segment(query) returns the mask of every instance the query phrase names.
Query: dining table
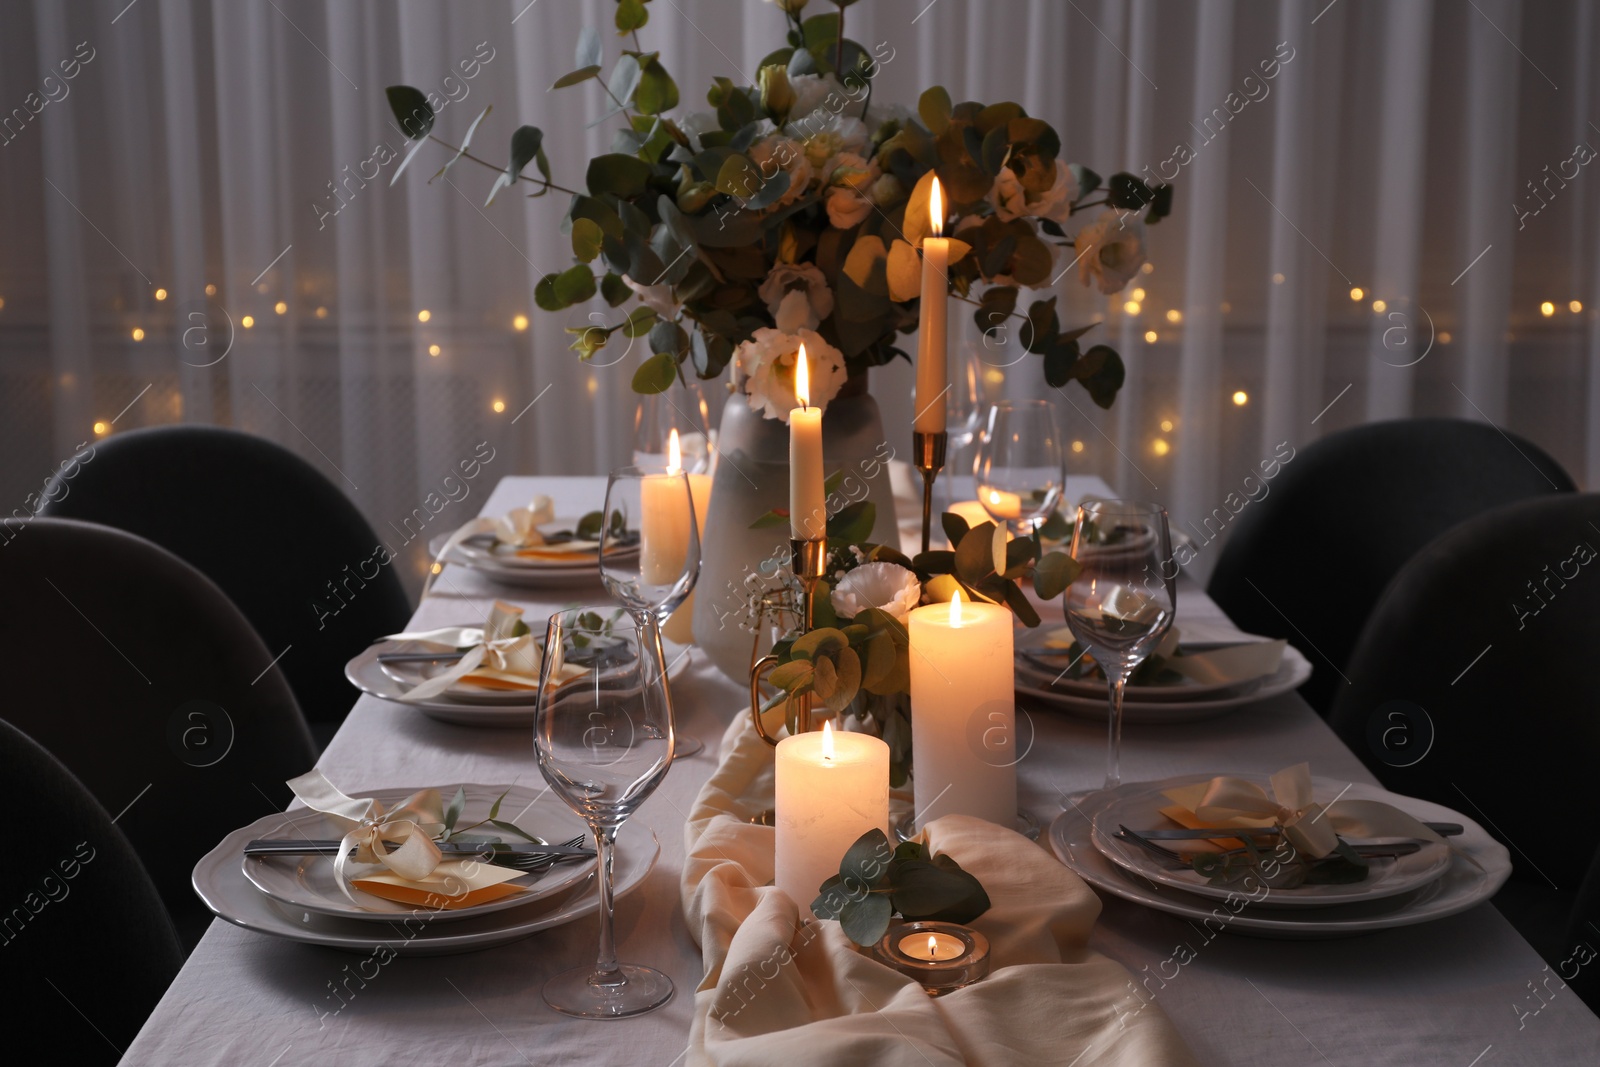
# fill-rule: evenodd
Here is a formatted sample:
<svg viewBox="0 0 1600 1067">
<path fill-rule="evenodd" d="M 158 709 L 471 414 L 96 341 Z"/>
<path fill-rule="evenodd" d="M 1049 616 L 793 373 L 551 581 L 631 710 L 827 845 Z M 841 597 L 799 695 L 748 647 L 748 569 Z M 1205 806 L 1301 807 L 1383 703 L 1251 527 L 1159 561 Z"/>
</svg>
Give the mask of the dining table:
<svg viewBox="0 0 1600 1067">
<path fill-rule="evenodd" d="M 704 742 L 701 752 L 675 760 L 665 779 L 623 829 L 622 837 L 656 835 L 660 856 L 644 883 L 616 904 L 618 956 L 668 973 L 678 992 L 660 1011 L 623 1021 L 585 1021 L 558 1015 L 542 1002 L 540 988 L 555 973 L 594 962 L 598 921 L 592 914 L 504 946 L 458 955 L 389 958 L 354 971 L 361 957 L 213 922 L 126 1053 L 123 1064 L 337 1065 L 602 1064 L 669 1067 L 684 1061 L 703 958 L 685 922 L 680 889 L 686 817 L 717 762 L 719 743 L 732 717 L 748 714 L 748 691 L 693 649 L 672 684 L 678 731 Z M 1433 922 L 1332 940 L 1285 941 L 1206 931 L 1188 921 L 1101 893 L 1104 906 L 1089 946 L 1124 965 L 1142 991 L 1166 1012 L 1202 1063 L 1243 1067 L 1295 1064 L 1487 1067 L 1600 1063 L 1600 1021 L 1489 902 Z M 402 705 L 362 694 L 316 765 L 347 793 L 461 784 L 543 786 L 529 729 L 490 729 L 438 722 Z M 1126 725 L 1121 760 L 1125 782 L 1201 772 L 1265 774 L 1305 761 L 1319 777 L 1374 784 L 1367 767 L 1295 692 L 1288 692 L 1201 722 Z M 1023 702 L 1018 705 L 1018 738 L 1033 737 L 1019 766 L 1019 803 L 1045 827 L 1069 808 L 1070 794 L 1099 786 L 1105 771 L 1106 725 Z M 578 603 L 608 603 L 600 583 L 551 589 L 505 588 L 462 566 L 446 565 L 417 609 L 408 630 L 481 623 L 496 598 L 522 607 L 536 631 L 550 612 Z M 600 509 L 606 478 L 508 476 L 482 502 L 480 514 L 494 517 L 548 494 L 560 516 Z M 1222 619 L 1197 581 L 1179 582 L 1177 622 Z M 1096 478 L 1071 477 L 1066 498 L 1114 494 Z M 439 534 L 473 517 L 465 502 L 439 517 Z"/>
</svg>

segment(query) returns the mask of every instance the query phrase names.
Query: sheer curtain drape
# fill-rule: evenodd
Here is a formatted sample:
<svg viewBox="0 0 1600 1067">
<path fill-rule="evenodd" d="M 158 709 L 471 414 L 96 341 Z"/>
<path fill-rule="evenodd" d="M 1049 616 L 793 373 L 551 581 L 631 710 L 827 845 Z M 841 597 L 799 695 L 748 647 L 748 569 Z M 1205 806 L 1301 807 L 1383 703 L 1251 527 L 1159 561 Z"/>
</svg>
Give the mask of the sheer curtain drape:
<svg viewBox="0 0 1600 1067">
<path fill-rule="evenodd" d="M 492 102 L 473 149 L 497 161 L 518 122 L 541 125 L 557 179 L 573 185 L 611 136 L 595 86 L 548 94 L 585 22 L 609 26 L 612 0 L 448 4 L 434 0 L 107 0 L 78 4 L 6 0 L 0 83 L 0 512 L 25 514 L 51 471 L 94 435 L 172 421 L 216 422 L 268 436 L 298 451 L 345 488 L 381 530 L 397 527 L 487 442 L 485 473 L 598 473 L 628 456 L 635 355 L 584 366 L 567 349 L 563 327 L 586 324 L 587 309 L 551 316 L 533 307 L 533 283 L 570 262 L 559 197 L 485 200 L 492 173 L 465 161 L 429 185 L 445 154 L 430 149 L 391 187 L 405 144 L 385 105 L 384 86 L 402 81 L 449 98 L 436 130 L 452 141 Z M 1595 270 L 1600 194 L 1588 165 L 1600 144 L 1595 13 L 1588 2 L 1203 0 L 1181 5 L 1144 0 L 866 0 L 848 10 L 850 36 L 891 48 L 875 96 L 910 104 L 934 82 L 961 98 L 1014 99 L 1061 130 L 1066 155 L 1103 171 L 1125 169 L 1177 185 L 1176 212 L 1149 234 L 1154 269 L 1110 301 L 1081 289 L 1070 270 L 1057 287 L 1070 317 L 1096 317 L 1129 364 L 1129 381 L 1113 411 L 1101 412 L 1076 387 L 1056 397 L 1079 470 L 1101 473 L 1124 494 L 1164 500 L 1182 525 L 1212 514 L 1267 461 L 1333 430 L 1374 419 L 1443 414 L 1484 419 L 1534 439 L 1591 485 L 1600 474 L 1600 271 Z M 729 0 L 653 0 L 645 47 L 660 49 L 693 109 L 716 73 L 753 81 L 753 63 L 779 43 L 783 19 L 770 4 Z M 909 431 L 911 369 L 899 365 L 873 373 L 892 441 Z M 1005 391 L 1046 393 L 1037 365 L 990 356 Z M 448 500 L 439 526 L 466 518 L 477 504 Z"/>
</svg>

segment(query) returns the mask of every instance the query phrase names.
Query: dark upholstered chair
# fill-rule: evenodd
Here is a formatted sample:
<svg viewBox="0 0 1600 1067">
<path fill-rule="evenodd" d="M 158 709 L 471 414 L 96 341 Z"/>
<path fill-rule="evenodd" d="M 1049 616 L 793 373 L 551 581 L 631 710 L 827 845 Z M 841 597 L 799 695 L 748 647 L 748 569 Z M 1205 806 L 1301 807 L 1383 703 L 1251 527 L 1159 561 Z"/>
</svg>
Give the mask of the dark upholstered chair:
<svg viewBox="0 0 1600 1067">
<path fill-rule="evenodd" d="M 1299 691 L 1320 714 L 1327 716 L 1358 635 L 1387 583 L 1416 551 L 1447 529 L 1488 509 L 1530 497 L 1575 490 L 1574 482 L 1553 459 L 1532 443 L 1479 422 L 1451 419 L 1413 419 L 1371 424 L 1335 433 L 1302 449 L 1268 484 L 1268 494 L 1243 509 L 1210 578 L 1207 592 L 1245 631 L 1288 639 L 1314 664 L 1314 675 Z"/>
<path fill-rule="evenodd" d="M 91 457 L 58 474 L 46 491 L 41 516 L 84 520 L 122 529 L 162 546 L 208 576 L 239 608 L 279 662 L 321 746 L 327 742 L 352 706 L 355 695 L 342 674 L 347 661 L 383 634 L 404 630 L 411 613 L 410 601 L 392 567 L 381 565 L 380 538 L 340 489 L 297 455 L 262 437 L 209 426 L 169 426 L 126 432 L 96 443 Z"/>
<path fill-rule="evenodd" d="M 310 733 L 273 655 L 229 599 L 200 572 L 152 543 L 108 527 L 56 519 L 0 522 L 0 584 L 8 610 L 0 614 L 0 669 L 6 681 L 0 716 L 32 737 L 72 771 L 116 820 L 148 870 L 185 944 L 191 947 L 211 918 L 189 885 L 194 863 L 229 831 L 285 806 L 292 798 L 285 780 L 309 770 L 315 759 Z"/>
<path fill-rule="evenodd" d="M 49 1048 L 51 1060 L 79 1064 L 115 1064 L 182 965 L 183 954 L 159 895 L 127 840 L 89 791 L 52 755 L 14 727 L 0 721 L 0 761 L 14 813 L 22 817 L 29 843 L 0 867 L 0 983 L 12 1048 Z"/>
<path fill-rule="evenodd" d="M 1345 670 L 1352 684 L 1340 687 L 1329 723 L 1390 790 L 1447 804 L 1478 822 L 1510 847 L 1515 874 L 1494 902 L 1549 961 L 1565 956 L 1575 900 L 1600 843 L 1593 792 L 1600 752 L 1600 681 L 1595 654 L 1600 647 L 1600 494 L 1561 494 L 1507 505 L 1459 525 L 1425 546 L 1395 577 L 1378 604 Z M 1592 943 L 1600 949 L 1600 933 L 1591 932 Z"/>
</svg>

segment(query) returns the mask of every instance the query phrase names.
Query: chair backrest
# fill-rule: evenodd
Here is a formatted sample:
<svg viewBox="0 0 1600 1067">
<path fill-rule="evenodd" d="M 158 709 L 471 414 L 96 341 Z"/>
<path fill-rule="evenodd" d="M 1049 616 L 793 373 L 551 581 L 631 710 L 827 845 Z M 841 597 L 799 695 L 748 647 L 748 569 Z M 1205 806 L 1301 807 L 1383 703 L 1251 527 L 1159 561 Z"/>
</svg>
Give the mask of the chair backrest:
<svg viewBox="0 0 1600 1067">
<path fill-rule="evenodd" d="M 184 425 L 135 430 L 100 441 L 52 479 L 39 515 L 100 523 L 125 530 L 162 546 L 205 574 L 230 597 L 276 656 L 309 721 L 336 725 L 347 714 L 356 696 L 343 676 L 344 665 L 376 637 L 404 629 L 412 608 L 379 537 L 341 490 L 293 452 L 261 437 L 216 427 Z"/>
<path fill-rule="evenodd" d="M 194 863 L 230 830 L 285 807 L 293 797 L 284 782 L 310 768 L 315 758 L 309 732 L 272 654 L 228 598 L 200 572 L 158 546 L 121 531 L 86 523 L 43 518 L 0 523 L 0 586 L 7 596 L 0 617 L 0 669 L 6 681 L 0 716 L 21 729 L 65 764 L 116 819 L 146 866 L 187 944 L 210 919 L 189 885 Z"/>
<path fill-rule="evenodd" d="M 182 965 L 183 954 L 159 896 L 136 855 L 103 807 L 57 759 L 15 727 L 0 721 L 0 757 L 12 806 L 30 841 L 0 865 L 0 939 L 0 990 L 7 1016 L 15 1022 L 9 1041 L 51 1050 L 50 1059 L 83 1064 L 115 1064 Z"/>
<path fill-rule="evenodd" d="M 1460 524 L 1424 547 L 1394 578 L 1361 635 L 1330 717 L 1330 725 L 1391 790 L 1450 805 L 1481 823 L 1511 848 L 1516 878 L 1554 888 L 1570 902 L 1600 844 L 1600 822 L 1593 818 L 1593 784 L 1600 753 L 1600 678 L 1594 655 L 1600 647 L 1600 494 L 1569 494 L 1514 503 Z"/>
<path fill-rule="evenodd" d="M 1390 579 L 1413 554 L 1445 530 L 1486 510 L 1529 497 L 1576 490 L 1572 479 L 1551 457 L 1530 442 L 1477 421 L 1428 418 L 1375 423 L 1335 433 L 1298 451 L 1265 486 L 1265 494 L 1243 507 L 1212 574 L 1207 592 L 1245 631 L 1289 639 L 1312 663 L 1315 671 L 1300 693 L 1324 716 L 1328 715 L 1359 632 Z"/>
</svg>

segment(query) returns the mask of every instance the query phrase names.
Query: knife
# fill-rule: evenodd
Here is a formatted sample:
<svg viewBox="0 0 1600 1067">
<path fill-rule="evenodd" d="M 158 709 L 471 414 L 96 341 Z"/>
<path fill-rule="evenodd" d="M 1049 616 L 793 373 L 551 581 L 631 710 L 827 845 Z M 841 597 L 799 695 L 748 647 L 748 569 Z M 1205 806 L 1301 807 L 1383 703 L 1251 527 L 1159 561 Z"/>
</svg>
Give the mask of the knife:
<svg viewBox="0 0 1600 1067">
<path fill-rule="evenodd" d="M 595 856 L 595 850 L 578 846 L 556 845 L 530 845 L 526 847 L 508 847 L 498 848 L 489 843 L 449 842 L 436 845 L 442 854 L 475 856 L 489 854 L 524 856 Z M 336 839 L 256 839 L 247 843 L 243 851 L 245 855 L 303 855 L 334 854 L 338 852 L 341 842 Z M 386 847 L 392 849 L 400 847 L 399 842 L 385 842 Z"/>
</svg>

